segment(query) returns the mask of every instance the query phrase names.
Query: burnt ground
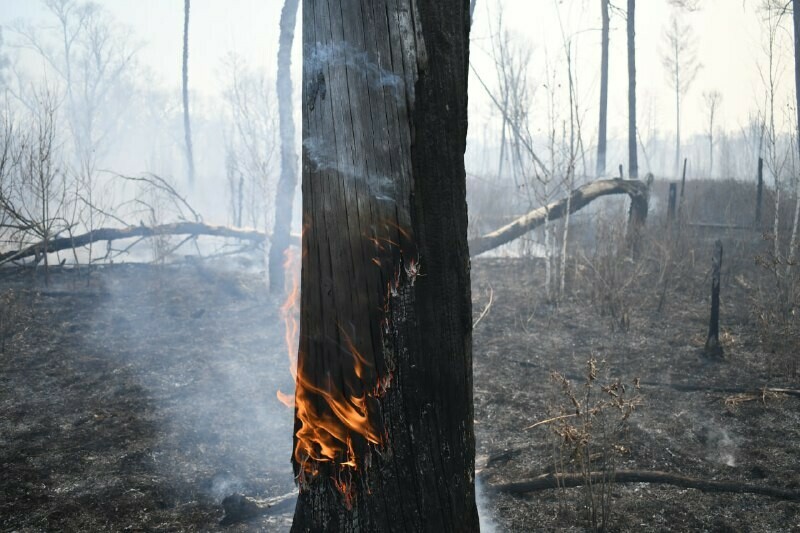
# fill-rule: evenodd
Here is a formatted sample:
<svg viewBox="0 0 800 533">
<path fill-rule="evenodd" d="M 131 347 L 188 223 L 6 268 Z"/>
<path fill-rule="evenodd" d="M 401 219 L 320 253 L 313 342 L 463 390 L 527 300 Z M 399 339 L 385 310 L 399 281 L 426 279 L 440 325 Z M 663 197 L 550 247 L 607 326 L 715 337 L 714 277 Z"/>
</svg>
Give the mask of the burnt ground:
<svg viewBox="0 0 800 533">
<path fill-rule="evenodd" d="M 223 269 L 218 265 L 191 263 L 174 266 L 115 265 L 95 269 L 87 285 L 84 271 L 53 271 L 48 285 L 28 271 L 3 271 L 0 276 L 6 346 L 0 357 L 0 529 L 7 531 L 283 531 L 289 527 L 291 510 L 227 527 L 220 526 L 222 498 L 237 491 L 260 499 L 284 495 L 294 489 L 290 466 L 291 414 L 275 397 L 276 389 L 292 390 L 278 304 L 267 296 L 258 274 Z M 598 360 L 597 383 L 640 378 L 639 404 L 617 433 L 613 408 L 594 419 L 588 436 L 592 452 L 616 449 L 616 469 L 661 470 L 698 478 L 739 481 L 800 490 L 800 398 L 788 396 L 740 397 L 720 389 L 798 386 L 795 348 L 765 347 L 754 311 L 758 271 L 747 252 L 724 268 L 722 314 L 726 359 L 714 362 L 701 355 L 708 314 L 708 271 L 703 251 L 696 263 L 669 277 L 660 313 L 661 290 L 651 276 L 622 275 L 608 287 L 614 302 L 598 288 L 599 266 L 587 259 L 571 266 L 567 294 L 557 306 L 544 296 L 541 259 L 475 259 L 472 267 L 474 311 L 477 318 L 493 290 L 493 303 L 474 333 L 474 372 L 478 478 L 484 487 L 526 479 L 548 471 L 557 460 L 569 472 L 572 443 L 564 446 L 553 430 L 576 422 L 546 424 L 526 430 L 529 425 L 572 409 L 550 374 L 559 370 L 580 392 L 588 358 Z M 800 504 L 757 495 L 708 493 L 666 485 L 637 483 L 611 486 L 609 529 L 625 531 L 800 531 Z M 484 492 L 482 513 L 501 531 L 586 528 L 585 489 L 573 488 L 514 495 Z"/>
</svg>

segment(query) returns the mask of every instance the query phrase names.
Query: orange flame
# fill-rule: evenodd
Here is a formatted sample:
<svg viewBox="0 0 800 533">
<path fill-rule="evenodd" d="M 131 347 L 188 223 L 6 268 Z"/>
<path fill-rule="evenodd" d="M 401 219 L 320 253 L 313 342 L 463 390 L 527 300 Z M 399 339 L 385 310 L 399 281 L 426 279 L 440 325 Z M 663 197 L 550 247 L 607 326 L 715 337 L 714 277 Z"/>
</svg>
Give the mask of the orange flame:
<svg viewBox="0 0 800 533">
<path fill-rule="evenodd" d="M 290 372 L 296 383 L 297 377 L 297 353 L 296 349 L 299 329 L 297 318 L 297 313 L 299 305 L 299 296 L 300 292 L 297 259 L 297 252 L 291 247 L 285 251 L 284 272 L 291 272 L 291 289 L 286 300 L 280 309 L 281 315 L 283 319 L 285 327 L 285 340 L 290 366 Z M 290 408 L 294 407 L 294 397 L 279 390 L 277 390 L 277 399 Z"/>
<path fill-rule="evenodd" d="M 294 459 L 298 469 L 298 476 L 301 484 L 319 474 L 322 462 L 334 465 L 332 483 L 344 497 L 345 505 L 350 509 L 354 496 L 351 472 L 368 464 L 369 456 L 357 457 L 357 450 L 362 451 L 364 445 L 384 446 L 388 438 L 376 413 L 377 399 L 385 394 L 392 381 L 392 375 L 377 376 L 371 371 L 373 364 L 358 349 L 352 335 L 338 324 L 342 352 L 353 358 L 353 372 L 358 381 L 354 383 L 338 383 L 330 376 L 322 382 L 304 369 L 305 359 L 297 350 L 299 325 L 296 319 L 300 293 L 296 251 L 287 252 L 284 267 L 291 275 L 292 288 L 280 311 L 285 324 L 285 337 L 292 375 L 295 381 L 294 397 L 278 391 L 277 396 L 286 405 L 295 409 L 296 425 Z M 405 269 L 401 264 L 396 268 L 387 284 L 380 307 L 384 314 L 380 321 L 381 333 L 388 334 L 390 330 L 390 299 L 397 297 L 402 273 L 411 278 L 419 274 L 419 262 L 412 261 Z M 390 238 L 364 236 L 380 251 L 386 252 L 385 246 L 400 247 Z M 380 268 L 382 263 L 380 254 L 370 260 Z M 406 231 L 393 224 L 403 237 L 411 238 Z"/>
</svg>

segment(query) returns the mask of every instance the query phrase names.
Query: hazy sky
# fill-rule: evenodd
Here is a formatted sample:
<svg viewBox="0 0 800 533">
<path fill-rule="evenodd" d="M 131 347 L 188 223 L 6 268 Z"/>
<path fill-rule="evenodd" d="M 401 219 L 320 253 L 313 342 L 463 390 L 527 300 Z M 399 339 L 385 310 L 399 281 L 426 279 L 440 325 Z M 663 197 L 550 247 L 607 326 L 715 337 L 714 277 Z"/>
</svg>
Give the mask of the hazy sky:
<svg viewBox="0 0 800 533">
<path fill-rule="evenodd" d="M 764 91 L 757 66 L 766 62 L 764 14 L 757 9 L 762 0 L 702 0 L 703 10 L 683 16 L 693 27 L 701 70 L 685 99 L 684 118 L 685 134 L 701 132 L 705 126 L 704 90 L 718 90 L 723 96 L 720 118 L 724 129 L 737 131 L 762 100 Z M 494 80 L 493 66 L 488 57 L 489 38 L 502 5 L 507 28 L 521 41 L 531 44 L 533 56 L 530 81 L 537 86 L 537 98 L 545 93 L 541 87 L 547 80 L 543 64 L 565 71 L 558 10 L 567 36 L 574 38 L 580 106 L 584 111 L 588 138 L 596 137 L 596 107 L 599 80 L 600 0 L 478 0 L 473 35 L 472 62 L 487 80 Z M 281 0 L 195 0 L 192 4 L 190 36 L 190 81 L 193 92 L 213 97 L 220 93 L 221 57 L 233 50 L 252 63 L 274 70 Z M 142 45 L 139 59 L 162 83 L 177 90 L 180 80 L 183 4 L 181 0 L 99 0 L 121 22 L 129 27 Z M 639 117 L 652 116 L 662 132 L 674 129 L 673 99 L 661 61 L 664 31 L 672 12 L 667 0 L 640 0 L 637 12 L 637 45 Z M 609 108 L 610 136 L 624 137 L 627 112 L 627 84 L 624 13 L 612 13 L 611 83 Z M 18 18 L 45 20 L 41 3 L 35 0 L 0 0 L 0 24 L 6 25 Z M 787 19 L 781 37 L 782 64 L 781 93 L 777 102 L 787 117 L 786 105 L 794 93 L 790 54 L 791 20 Z M 477 82 L 470 83 L 471 123 L 479 128 L 488 118 L 491 107 Z M 295 54 L 299 61 L 300 51 L 296 45 Z"/>
</svg>

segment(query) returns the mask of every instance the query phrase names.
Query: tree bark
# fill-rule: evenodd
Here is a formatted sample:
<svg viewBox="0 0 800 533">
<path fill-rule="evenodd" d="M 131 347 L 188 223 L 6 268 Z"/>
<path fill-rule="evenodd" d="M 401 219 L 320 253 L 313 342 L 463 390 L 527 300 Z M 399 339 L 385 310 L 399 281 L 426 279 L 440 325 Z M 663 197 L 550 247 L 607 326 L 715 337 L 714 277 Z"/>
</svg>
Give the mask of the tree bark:
<svg viewBox="0 0 800 533">
<path fill-rule="evenodd" d="M 478 519 L 475 501 L 471 347 L 471 313 L 464 157 L 466 144 L 468 52 L 470 17 L 468 0 L 421 2 L 414 0 L 303 0 L 303 238 L 300 333 L 295 398 L 295 445 L 293 463 L 300 487 L 292 531 L 478 531 Z"/>
<path fill-rule="evenodd" d="M 606 167 L 607 135 L 608 80 L 609 62 L 609 0 L 601 0 L 602 28 L 600 98 L 598 140 L 596 170 L 597 178 L 605 175 Z"/>
<path fill-rule="evenodd" d="M 276 90 L 278 101 L 280 140 L 281 146 L 281 173 L 276 187 L 275 206 L 275 217 L 272 242 L 269 253 L 269 272 L 270 292 L 275 293 L 282 293 L 285 289 L 284 257 L 289 246 L 290 234 L 293 212 L 294 195 L 297 185 L 297 157 L 294 144 L 295 138 L 294 107 L 292 99 L 293 90 L 291 76 L 291 54 L 294 38 L 299 0 L 285 0 L 281 14 L 280 23 L 279 46 L 277 63 L 278 69 L 277 73 Z"/>
<path fill-rule="evenodd" d="M 193 186 L 195 178 L 195 169 L 193 155 L 189 108 L 188 83 L 188 40 L 190 0 L 185 0 L 184 21 L 183 44 L 182 81 L 183 104 L 184 126 L 186 151 L 188 175 L 189 184 Z"/>
<path fill-rule="evenodd" d="M 637 134 L 636 115 L 636 74 L 635 51 L 635 0 L 627 0 L 627 40 L 628 62 L 628 96 L 629 130 L 628 134 L 629 156 L 629 177 L 632 179 L 638 179 L 638 173 Z"/>
<path fill-rule="evenodd" d="M 533 210 L 503 227 L 470 241 L 469 246 L 471 255 L 476 256 L 513 240 L 532 230 L 548 221 L 556 220 L 565 215 L 568 208 L 570 213 L 574 213 L 587 205 L 594 200 L 604 196 L 618 194 L 627 194 L 639 208 L 643 205 L 646 212 L 648 202 L 646 183 L 636 180 L 608 179 L 595 181 L 584 185 L 572 191 L 570 198 L 565 198 L 542 207 Z"/>
</svg>

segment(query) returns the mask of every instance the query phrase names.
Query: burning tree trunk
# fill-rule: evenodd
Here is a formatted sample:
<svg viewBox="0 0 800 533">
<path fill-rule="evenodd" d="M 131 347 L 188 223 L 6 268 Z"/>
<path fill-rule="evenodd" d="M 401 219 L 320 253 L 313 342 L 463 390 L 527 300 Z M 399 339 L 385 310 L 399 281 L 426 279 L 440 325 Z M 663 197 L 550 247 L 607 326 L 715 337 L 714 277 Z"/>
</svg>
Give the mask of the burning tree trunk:
<svg viewBox="0 0 800 533">
<path fill-rule="evenodd" d="M 364 0 L 303 0 L 303 219 L 300 338 L 296 370 L 294 467 L 300 487 L 292 531 L 478 531 L 474 486 L 474 452 L 471 353 L 471 313 L 464 161 L 467 120 L 467 79 L 470 14 L 468 0 L 442 0 L 435 2 Z"/>
<path fill-rule="evenodd" d="M 294 195 L 297 184 L 297 158 L 295 150 L 295 128 L 292 99 L 291 54 L 299 0 L 285 0 L 281 15 L 278 60 L 278 70 L 276 86 L 279 109 L 279 121 L 281 149 L 281 173 L 277 184 L 275 202 L 275 220 L 272 241 L 269 254 L 269 272 L 270 290 L 274 293 L 281 293 L 285 290 L 284 257 L 290 243 L 290 234 L 292 219 Z"/>
</svg>

